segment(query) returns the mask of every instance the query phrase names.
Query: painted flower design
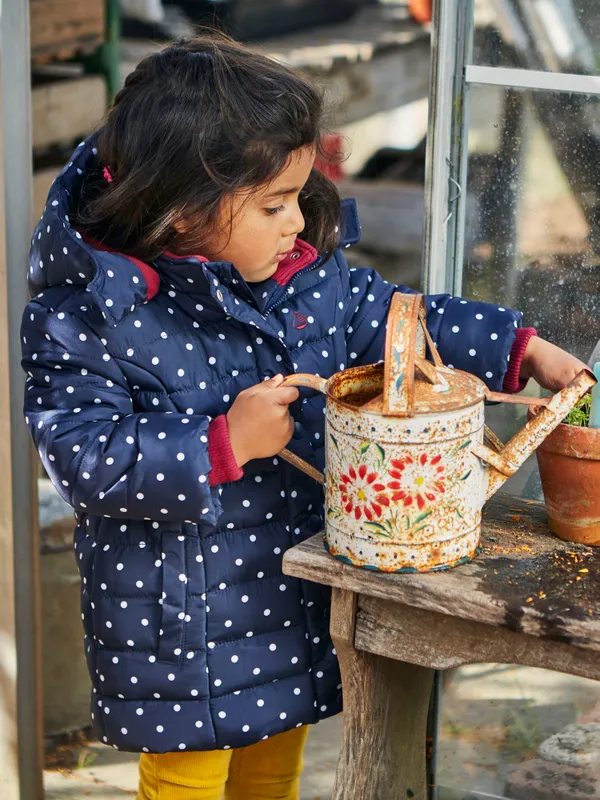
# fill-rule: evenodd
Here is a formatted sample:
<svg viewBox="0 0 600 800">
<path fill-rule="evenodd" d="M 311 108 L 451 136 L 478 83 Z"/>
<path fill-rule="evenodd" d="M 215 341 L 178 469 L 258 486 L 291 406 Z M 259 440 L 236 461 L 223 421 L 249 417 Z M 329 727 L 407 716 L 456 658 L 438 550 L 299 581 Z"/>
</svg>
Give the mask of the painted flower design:
<svg viewBox="0 0 600 800">
<path fill-rule="evenodd" d="M 348 466 L 346 472 L 341 475 L 339 487 L 344 508 L 347 514 L 354 514 L 355 519 L 359 520 L 364 516 L 367 520 L 371 521 L 382 516 L 382 507 L 389 507 L 391 501 L 385 492 L 386 488 L 377 472 L 369 470 L 365 464 L 361 464 L 356 468 L 352 465 Z"/>
<path fill-rule="evenodd" d="M 409 454 L 401 459 L 392 459 L 388 474 L 391 479 L 387 484 L 387 488 L 392 491 L 391 499 L 395 502 L 402 502 L 406 508 L 415 505 L 422 511 L 428 504 L 434 502 L 438 496 L 445 493 L 446 468 L 441 462 L 441 455 L 437 455 L 431 458 L 424 452 L 415 460 Z"/>
</svg>

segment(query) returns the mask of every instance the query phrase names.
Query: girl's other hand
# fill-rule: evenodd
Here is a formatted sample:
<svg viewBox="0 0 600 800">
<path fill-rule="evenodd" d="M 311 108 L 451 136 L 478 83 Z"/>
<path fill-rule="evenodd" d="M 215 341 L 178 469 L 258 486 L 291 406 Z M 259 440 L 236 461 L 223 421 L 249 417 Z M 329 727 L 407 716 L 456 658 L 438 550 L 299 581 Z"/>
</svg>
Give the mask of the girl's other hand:
<svg viewBox="0 0 600 800">
<path fill-rule="evenodd" d="M 541 386 L 553 392 L 559 391 L 574 379 L 583 369 L 587 369 L 587 365 L 575 357 L 544 339 L 534 336 L 530 340 L 526 349 L 521 366 L 520 376 L 523 381 L 532 378 Z"/>
<path fill-rule="evenodd" d="M 241 467 L 252 459 L 274 456 L 289 443 L 294 430 L 294 421 L 289 412 L 289 405 L 299 398 L 298 388 L 290 387 L 280 387 L 283 380 L 283 375 L 278 375 L 273 378 L 251 387 L 241 392 L 236 399 L 227 414 L 230 442 L 237 464 Z"/>
</svg>

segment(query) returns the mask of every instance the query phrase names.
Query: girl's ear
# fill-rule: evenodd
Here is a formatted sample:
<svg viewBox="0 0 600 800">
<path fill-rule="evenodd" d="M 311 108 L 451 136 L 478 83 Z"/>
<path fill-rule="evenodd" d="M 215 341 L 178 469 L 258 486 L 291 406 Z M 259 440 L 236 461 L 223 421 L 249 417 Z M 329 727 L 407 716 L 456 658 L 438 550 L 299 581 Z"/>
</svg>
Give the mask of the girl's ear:
<svg viewBox="0 0 600 800">
<path fill-rule="evenodd" d="M 191 220 L 182 217 L 177 220 L 173 223 L 173 227 L 178 234 L 183 234 L 187 233 L 190 229 L 191 225 Z"/>
</svg>

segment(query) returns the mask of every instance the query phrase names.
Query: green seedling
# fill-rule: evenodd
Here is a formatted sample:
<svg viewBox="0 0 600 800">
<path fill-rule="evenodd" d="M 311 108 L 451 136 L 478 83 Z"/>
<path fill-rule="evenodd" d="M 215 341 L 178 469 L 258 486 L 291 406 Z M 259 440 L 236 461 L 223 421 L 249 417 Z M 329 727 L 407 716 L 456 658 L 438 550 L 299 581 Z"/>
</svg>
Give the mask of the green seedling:
<svg viewBox="0 0 600 800">
<path fill-rule="evenodd" d="M 566 424 L 582 427 L 589 427 L 590 412 L 592 396 L 590 392 L 580 400 L 575 408 L 567 415 L 563 421 Z"/>
</svg>

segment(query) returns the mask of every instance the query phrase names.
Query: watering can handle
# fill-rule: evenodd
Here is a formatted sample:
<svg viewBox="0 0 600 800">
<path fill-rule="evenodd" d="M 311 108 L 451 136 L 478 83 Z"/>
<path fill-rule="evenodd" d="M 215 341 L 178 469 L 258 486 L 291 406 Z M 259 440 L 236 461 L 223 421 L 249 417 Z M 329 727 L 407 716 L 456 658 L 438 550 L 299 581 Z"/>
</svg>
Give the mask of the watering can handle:
<svg viewBox="0 0 600 800">
<path fill-rule="evenodd" d="M 310 388 L 325 394 L 327 393 L 327 380 L 319 376 L 310 374 L 299 374 L 287 375 L 282 382 L 280 387 L 290 386 Z M 321 484 L 325 485 L 325 478 L 324 474 L 288 449 L 284 447 L 279 453 L 280 457 Z"/>
<path fill-rule="evenodd" d="M 393 295 L 388 316 L 385 349 L 385 353 L 382 413 L 387 416 L 409 417 L 414 415 L 414 373 L 416 364 L 428 380 L 436 383 L 437 375 L 436 367 L 442 367 L 443 363 L 435 345 L 427 329 L 423 294 L 406 294 L 398 292 Z M 425 360 L 426 346 L 428 345 L 435 365 Z"/>
</svg>

